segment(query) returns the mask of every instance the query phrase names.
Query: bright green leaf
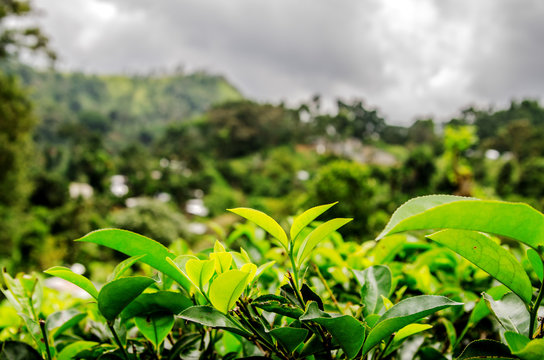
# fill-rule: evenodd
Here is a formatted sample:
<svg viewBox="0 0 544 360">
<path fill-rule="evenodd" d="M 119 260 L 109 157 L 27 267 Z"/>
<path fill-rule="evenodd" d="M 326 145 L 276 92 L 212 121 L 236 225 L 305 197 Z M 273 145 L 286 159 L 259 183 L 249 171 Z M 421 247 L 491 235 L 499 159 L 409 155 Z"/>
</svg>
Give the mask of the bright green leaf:
<svg viewBox="0 0 544 360">
<path fill-rule="evenodd" d="M 240 269 L 240 271 L 245 272 L 249 274 L 247 281 L 248 285 L 254 279 L 257 271 L 257 267 L 255 264 L 251 263 L 245 263 Z"/>
<path fill-rule="evenodd" d="M 279 224 L 272 218 L 266 214 L 260 211 L 248 208 L 236 208 L 227 210 L 230 211 L 253 222 L 262 228 L 279 241 L 280 244 L 288 251 L 289 242 L 287 236 L 285 232 Z"/>
<path fill-rule="evenodd" d="M 189 280 L 181 274 L 178 268 L 170 262 L 166 261 L 166 258 L 174 259 L 175 255 L 160 243 L 147 237 L 126 230 L 114 229 L 105 229 L 92 232 L 81 238 L 75 241 L 82 241 L 94 243 L 108 247 L 121 252 L 129 256 L 134 256 L 147 255 L 139 260 L 166 274 L 180 284 L 185 290 L 189 291 L 191 286 Z"/>
<path fill-rule="evenodd" d="M 217 253 L 211 253 L 210 255 L 210 259 L 215 261 L 215 270 L 217 274 L 221 274 L 229 270 L 233 261 L 233 259 L 232 254 L 225 252 L 219 252 Z"/>
<path fill-rule="evenodd" d="M 540 256 L 536 250 L 535 252 L 535 250 L 531 248 L 527 250 L 527 256 L 537 276 L 541 282 L 544 281 L 544 265 Z"/>
<path fill-rule="evenodd" d="M 358 283 L 361 285 L 361 294 L 362 304 L 364 305 L 363 314 L 365 317 L 371 314 L 376 313 L 382 308 L 383 304 L 380 296 L 388 297 L 391 290 L 392 276 L 390 269 L 386 266 L 382 265 L 377 265 L 368 268 L 362 271 L 358 270 L 352 270 Z"/>
<path fill-rule="evenodd" d="M 395 343 L 399 343 L 408 337 L 418 333 L 429 329 L 433 327 L 432 325 L 428 324 L 410 324 L 406 326 L 397 331 L 398 332 L 394 335 L 393 342 Z"/>
<path fill-rule="evenodd" d="M 529 335 L 530 315 L 524 303 L 518 296 L 513 293 L 508 293 L 500 300 L 495 301 L 491 296 L 484 292 L 483 297 L 489 308 L 493 314 L 506 331 L 512 331 L 527 336 Z"/>
<path fill-rule="evenodd" d="M 304 212 L 295 218 L 291 227 L 290 232 L 290 239 L 294 242 L 301 231 L 319 216 L 330 208 L 339 202 L 334 202 L 334 203 L 318 206 L 309 209 Z"/>
<path fill-rule="evenodd" d="M 233 307 L 245 288 L 247 279 L 250 275 L 248 273 L 238 270 L 228 270 L 215 278 L 210 287 L 209 294 L 210 301 L 215 308 L 226 314 Z"/>
<path fill-rule="evenodd" d="M 155 281 L 152 278 L 137 276 L 117 279 L 103 286 L 98 295 L 98 306 L 101 313 L 107 320 L 112 321 L 117 317 L 126 306 L 136 298 L 148 287 Z"/>
<path fill-rule="evenodd" d="M 47 317 L 45 325 L 48 332 L 53 338 L 56 338 L 62 334 L 63 332 L 77 324 L 87 316 L 83 313 L 75 309 L 69 309 L 67 310 L 58 311 L 53 313 Z"/>
<path fill-rule="evenodd" d="M 351 221 L 353 219 L 343 218 L 337 218 L 328 221 L 320 225 L 315 229 L 305 238 L 300 247 L 298 251 L 297 258 L 297 264 L 299 265 L 309 256 L 312 251 L 317 245 L 320 242 L 332 233 Z"/>
<path fill-rule="evenodd" d="M 527 345 L 530 341 L 531 340 L 527 337 L 518 333 L 510 331 L 506 331 L 504 334 L 505 339 L 508 345 L 508 346 L 513 353 L 520 351 L 527 346 Z"/>
<path fill-rule="evenodd" d="M 525 360 L 542 360 L 544 352 L 544 339 L 534 339 L 527 343 L 527 345 L 522 349 L 518 351 L 513 352 L 513 354 L 517 355 L 520 359 Z"/>
<path fill-rule="evenodd" d="M 186 262 L 185 267 L 186 273 L 188 277 L 201 292 L 205 292 L 204 287 L 211 279 L 214 274 L 215 260 L 207 260 L 191 259 Z"/>
<path fill-rule="evenodd" d="M 135 323 L 140 332 L 154 345 L 155 349 L 160 345 L 168 334 L 172 329 L 174 325 L 174 316 L 171 314 L 159 313 L 155 314 L 135 317 Z"/>
<path fill-rule="evenodd" d="M 119 278 L 135 263 L 146 255 L 142 254 L 137 256 L 132 256 L 123 261 L 117 265 L 112 273 L 108 278 L 108 281 L 115 280 Z"/>
<path fill-rule="evenodd" d="M 89 349 L 99 344 L 99 343 L 91 341 L 77 341 L 65 346 L 62 350 L 58 355 L 58 360 L 71 360 L 76 359 L 76 355 L 81 352 L 85 350 Z"/>
<path fill-rule="evenodd" d="M 56 266 L 44 271 L 47 274 L 61 278 L 72 283 L 76 285 L 90 294 L 93 298 L 98 299 L 98 291 L 91 281 L 85 277 L 81 275 L 75 273 L 67 267 Z"/>
<path fill-rule="evenodd" d="M 461 230 L 443 230 L 426 237 L 450 249 L 459 254 L 495 278 L 514 292 L 527 303 L 530 303 L 532 295 L 532 286 L 529 278 L 521 265 L 512 254 L 491 239 L 488 235 L 473 231 Z"/>
<path fill-rule="evenodd" d="M 385 312 L 371 330 L 363 346 L 363 355 L 375 346 L 395 332 L 407 325 L 415 322 L 433 313 L 451 306 L 461 306 L 464 304 L 455 302 L 445 297 L 441 296 L 423 295 L 405 299 L 394 305 L 392 308 Z"/>
<path fill-rule="evenodd" d="M 439 229 L 452 229 L 471 230 L 506 236 L 520 241 L 534 248 L 544 244 L 544 215 L 526 204 L 484 200 L 446 195 L 433 195 L 415 198 L 407 202 L 397 209 L 384 230 L 377 238 L 380 239 L 391 234 L 412 230 Z"/>
</svg>

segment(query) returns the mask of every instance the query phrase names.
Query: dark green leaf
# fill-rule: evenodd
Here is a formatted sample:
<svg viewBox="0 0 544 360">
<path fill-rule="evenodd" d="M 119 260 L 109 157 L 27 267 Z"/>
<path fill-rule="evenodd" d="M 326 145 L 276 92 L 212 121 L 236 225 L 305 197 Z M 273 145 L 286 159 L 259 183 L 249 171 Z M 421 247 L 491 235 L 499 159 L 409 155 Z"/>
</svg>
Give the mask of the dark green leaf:
<svg viewBox="0 0 544 360">
<path fill-rule="evenodd" d="M 22 342 L 14 341 L 6 341 L 1 343 L 0 344 L 0 360 L 43 360 L 40 354 L 33 348 L 27 344 Z"/>
<path fill-rule="evenodd" d="M 198 343 L 202 337 L 202 335 L 198 333 L 191 333 L 182 335 L 180 339 L 176 342 L 170 351 L 169 355 L 168 360 L 179 360 L 180 358 L 184 358 L 184 355 L 190 352 L 195 349 Z"/>
<path fill-rule="evenodd" d="M 174 316 L 169 313 L 155 313 L 149 315 L 141 316 L 137 316 L 134 320 L 136 325 L 139 330 L 147 339 L 151 341 L 155 348 L 159 346 L 168 334 L 172 329 L 174 325 Z"/>
<path fill-rule="evenodd" d="M 353 317 L 348 315 L 330 314 L 324 312 L 319 309 L 317 303 L 312 301 L 308 303 L 307 309 L 303 316 L 301 316 L 299 320 L 303 322 L 308 321 L 314 322 L 326 328 L 333 338 L 340 346 L 344 351 L 349 359 L 354 358 L 362 347 L 365 334 L 365 329 L 363 324 Z"/>
<path fill-rule="evenodd" d="M 443 296 L 438 296 L 422 295 L 404 299 L 385 312 L 379 320 L 371 330 L 363 346 L 363 354 L 367 353 L 371 349 L 382 341 L 390 336 L 396 331 L 411 323 L 413 323 L 435 312 L 451 306 L 461 306 L 464 304 L 455 302 Z"/>
<path fill-rule="evenodd" d="M 499 342 L 492 340 L 477 340 L 470 343 L 456 360 L 466 360 L 485 359 L 487 358 L 497 360 L 506 360 L 515 359 L 516 357 L 511 354 L 507 346 Z"/>
<path fill-rule="evenodd" d="M 155 281 L 152 278 L 138 276 L 134 277 L 121 278 L 108 283 L 100 290 L 98 297 L 98 306 L 101 313 L 107 320 L 112 321 L 117 317 L 126 306 L 136 298 L 148 287 Z"/>
<path fill-rule="evenodd" d="M 152 314 L 158 312 L 169 313 L 175 315 L 180 313 L 187 308 L 193 305 L 192 301 L 184 295 L 178 292 L 168 291 L 159 291 L 152 293 L 144 293 L 140 295 L 129 304 L 121 313 L 121 318 L 124 320 L 137 316 Z"/>
<path fill-rule="evenodd" d="M 308 329 L 286 327 L 279 328 L 273 329 L 270 332 L 275 339 L 290 353 L 291 353 L 299 346 L 303 343 L 308 334 Z"/>
<path fill-rule="evenodd" d="M 246 336 L 250 334 L 250 333 L 234 322 L 223 313 L 210 306 L 194 306 L 186 309 L 180 314 L 180 318 L 190 321 L 206 326 L 214 328 L 219 328 L 223 329 Z"/>
</svg>

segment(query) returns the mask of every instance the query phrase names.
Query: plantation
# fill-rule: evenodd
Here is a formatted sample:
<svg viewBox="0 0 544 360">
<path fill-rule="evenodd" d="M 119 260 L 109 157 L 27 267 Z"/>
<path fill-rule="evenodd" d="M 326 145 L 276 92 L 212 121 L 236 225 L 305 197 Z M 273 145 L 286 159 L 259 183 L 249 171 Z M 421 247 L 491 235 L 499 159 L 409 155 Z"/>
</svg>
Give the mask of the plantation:
<svg viewBox="0 0 544 360">
<path fill-rule="evenodd" d="M 317 222 L 335 203 L 314 207 L 293 218 L 287 232 L 273 219 L 264 213 L 250 208 L 234 208 L 231 212 L 249 220 L 237 235 L 228 237 L 229 245 L 240 250 L 230 251 L 218 240 L 212 248 L 193 254 L 177 254 L 155 241 L 132 232 L 110 229 L 94 231 L 78 240 L 111 248 L 129 256 L 115 267 L 107 282 L 98 289 L 90 280 L 66 267 L 55 266 L 44 272 L 74 284 L 86 292 L 86 300 L 66 297 L 44 287 L 40 274 L 10 276 L 3 272 L 6 289 L 2 290 L 12 307 L 2 306 L 5 322 L 2 334 L 18 339 L 3 342 L 2 355 L 7 358 L 42 359 L 144 359 L 211 358 L 340 359 L 384 359 L 388 358 L 451 359 L 499 358 L 504 359 L 539 359 L 544 350 L 539 311 L 544 292 L 544 264 L 538 252 L 544 230 L 544 215 L 525 204 L 482 200 L 443 195 L 414 198 L 398 208 L 374 245 L 345 242 L 336 231 L 353 219 L 340 218 Z M 498 236 L 510 238 L 517 246 L 503 247 Z M 266 231 L 266 235 L 258 238 L 253 224 Z M 427 236 L 420 231 L 426 229 L 441 229 Z"/>
</svg>

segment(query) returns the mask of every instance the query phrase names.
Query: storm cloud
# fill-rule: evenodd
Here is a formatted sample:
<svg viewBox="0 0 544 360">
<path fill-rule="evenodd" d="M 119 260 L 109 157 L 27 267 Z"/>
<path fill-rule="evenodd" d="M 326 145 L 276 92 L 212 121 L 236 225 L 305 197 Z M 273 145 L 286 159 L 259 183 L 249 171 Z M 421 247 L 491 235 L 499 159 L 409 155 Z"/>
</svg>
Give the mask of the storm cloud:
<svg viewBox="0 0 544 360">
<path fill-rule="evenodd" d="M 44 13 L 39 19 L 60 57 L 60 68 L 102 73 L 144 73 L 158 69 L 171 69 L 180 65 L 189 70 L 201 69 L 224 75 L 248 97 L 263 101 L 295 103 L 309 99 L 315 93 L 331 101 L 336 97 L 364 99 L 369 106 L 377 107 L 388 120 L 395 123 L 409 123 L 417 117 L 434 116 L 442 120 L 454 115 L 464 106 L 474 104 L 482 106 L 507 103 L 510 99 L 528 97 L 542 99 L 544 92 L 544 47 L 540 44 L 544 36 L 544 3 L 539 0 L 516 1 L 510 0 L 439 0 L 291 1 L 283 0 L 265 1 L 243 0 L 216 1 L 204 0 L 40 0 L 35 4 Z"/>
</svg>

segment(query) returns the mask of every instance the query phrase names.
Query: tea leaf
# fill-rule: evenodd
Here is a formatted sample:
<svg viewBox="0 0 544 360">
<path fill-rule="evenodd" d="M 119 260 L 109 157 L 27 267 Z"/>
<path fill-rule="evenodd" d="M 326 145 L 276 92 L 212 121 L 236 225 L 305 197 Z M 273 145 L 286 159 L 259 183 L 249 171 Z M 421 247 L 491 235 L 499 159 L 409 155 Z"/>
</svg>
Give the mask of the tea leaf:
<svg viewBox="0 0 544 360">
<path fill-rule="evenodd" d="M 358 270 L 352 270 L 358 283 L 362 286 L 361 291 L 361 298 L 364 306 L 363 310 L 363 314 L 365 317 L 371 314 L 376 313 L 382 308 L 383 301 L 381 300 L 381 296 L 388 297 L 391 290 L 392 275 L 391 272 L 387 266 L 377 265 L 368 268 L 362 271 Z"/>
<path fill-rule="evenodd" d="M 456 360 L 467 360 L 484 359 L 488 358 L 496 360 L 507 360 L 516 359 L 516 357 L 512 355 L 507 346 L 497 341 L 493 340 L 477 340 L 470 343 Z"/>
<path fill-rule="evenodd" d="M 180 318 L 206 326 L 223 329 L 242 335 L 252 335 L 230 319 L 223 313 L 210 306 L 194 306 L 186 309 L 179 316 Z"/>
<path fill-rule="evenodd" d="M 148 287 L 155 281 L 152 278 L 137 276 L 118 279 L 106 284 L 100 291 L 98 295 L 98 306 L 101 313 L 107 320 L 112 321 L 117 317 L 126 306 L 136 298 Z"/>
<path fill-rule="evenodd" d="M 44 271 L 47 274 L 61 278 L 72 283 L 76 285 L 90 294 L 93 298 L 98 299 L 98 291 L 91 281 L 85 277 L 81 275 L 75 273 L 67 267 L 56 266 Z"/>
<path fill-rule="evenodd" d="M 462 303 L 455 302 L 445 297 L 441 296 L 423 295 L 405 299 L 396 304 L 390 309 L 384 313 L 371 330 L 363 346 L 363 355 L 375 346 L 395 332 L 409 324 L 413 323 L 437 311 L 453 306 L 462 306 Z"/>
<path fill-rule="evenodd" d="M 91 341 L 77 341 L 68 345 L 61 350 L 58 355 L 58 360 L 68 360 L 77 359 L 76 355 L 78 355 L 81 351 L 89 349 L 99 344 L 99 343 Z"/>
<path fill-rule="evenodd" d="M 134 320 L 135 323 L 140 332 L 149 340 L 150 340 L 156 349 L 163 341 L 168 334 L 172 329 L 174 325 L 174 316 L 171 314 L 157 313 L 151 315 L 141 316 L 137 316 Z"/>
<path fill-rule="evenodd" d="M 508 293 L 500 300 L 495 301 L 492 297 L 484 292 L 483 297 L 491 311 L 506 331 L 513 331 L 528 337 L 529 333 L 530 315 L 522 300 L 518 296 L 513 293 Z"/>
<path fill-rule="evenodd" d="M 334 202 L 334 203 L 318 206 L 309 209 L 304 212 L 300 215 L 295 218 L 291 227 L 290 232 L 290 239 L 294 242 L 301 231 L 319 216 L 330 208 L 339 202 Z"/>
<path fill-rule="evenodd" d="M 210 300 L 213 306 L 221 312 L 226 313 L 232 308 L 242 293 L 246 286 L 246 283 L 249 273 L 238 270 L 229 270 L 216 277 L 210 286 L 209 295 Z"/>
<path fill-rule="evenodd" d="M 125 308 L 121 313 L 121 318 L 124 320 L 129 319 L 135 316 L 152 314 L 157 312 L 168 313 L 176 315 L 189 307 L 193 306 L 193 302 L 187 297 L 179 292 L 167 291 L 160 291 L 152 293 L 145 293 L 141 294 L 129 304 Z"/>
<path fill-rule="evenodd" d="M 337 218 L 328 221 L 320 225 L 315 229 L 305 238 L 298 251 L 297 258 L 297 264 L 300 265 L 310 254 L 317 244 L 339 228 L 353 220 L 354 219 L 342 218 Z"/>
<path fill-rule="evenodd" d="M 459 254 L 495 278 L 514 292 L 527 303 L 530 303 L 533 291 L 531 283 L 529 278 L 521 265 L 513 255 L 486 235 L 475 231 L 459 230 L 443 230 L 426 237 L 450 249 Z"/>
<path fill-rule="evenodd" d="M 441 229 L 455 229 L 480 231 L 509 237 L 520 241 L 533 248 L 544 244 L 544 215 L 527 204 L 485 200 L 446 195 L 431 195 L 412 199 L 407 202 L 397 209 L 389 222 L 377 239 L 380 239 L 388 235 L 410 230 Z"/>
<path fill-rule="evenodd" d="M 94 243 L 108 247 L 121 252 L 129 256 L 133 256 L 148 255 L 139 260 L 166 274 L 180 284 L 185 290 L 189 291 L 191 286 L 189 281 L 178 271 L 174 265 L 165 260 L 167 258 L 174 259 L 176 256 L 160 243 L 147 237 L 126 230 L 112 229 L 105 229 L 92 232 L 75 241 L 82 241 Z"/>
<path fill-rule="evenodd" d="M 233 209 L 228 209 L 228 211 L 232 212 L 249 220 L 253 222 L 262 228 L 279 241 L 279 242 L 287 251 L 289 246 L 289 242 L 286 234 L 282 227 L 272 218 L 266 214 L 260 211 L 248 208 L 237 208 Z"/>
<path fill-rule="evenodd" d="M 286 348 L 288 352 L 292 353 L 295 349 L 303 343 L 308 334 L 308 329 L 285 327 L 279 328 L 273 329 L 269 332 L 282 346 Z"/>
<path fill-rule="evenodd" d="M 108 282 L 109 281 L 115 280 L 121 277 L 132 265 L 145 256 L 147 255 L 145 254 L 141 254 L 143 255 L 133 256 L 128 258 L 117 265 L 112 273 L 108 278 Z"/>
<path fill-rule="evenodd" d="M 521 360 L 541 360 L 544 353 L 544 339 L 533 339 L 525 345 L 525 347 L 517 351 L 513 351 L 513 354 L 518 356 Z"/>
<path fill-rule="evenodd" d="M 536 250 L 535 252 L 535 250 L 531 248 L 527 250 L 527 256 L 531 264 L 531 265 L 540 281 L 544 281 L 544 265 L 540 256 Z"/>
<path fill-rule="evenodd" d="M 204 292 L 204 285 L 207 284 L 214 274 L 215 260 L 203 260 L 191 259 L 186 262 L 185 267 L 186 272 L 188 277 L 193 283 L 200 291 Z"/>
</svg>

